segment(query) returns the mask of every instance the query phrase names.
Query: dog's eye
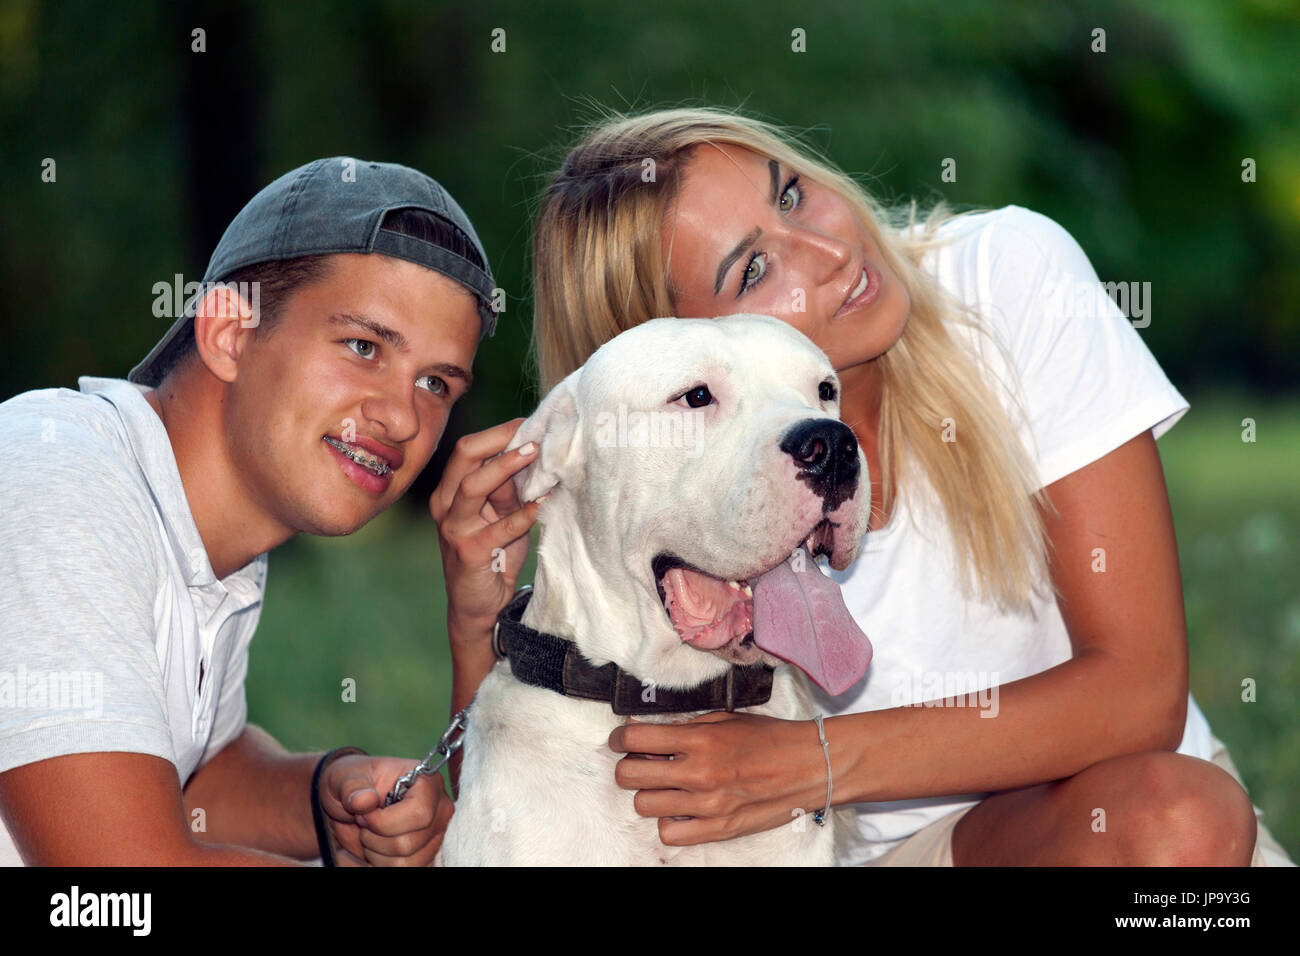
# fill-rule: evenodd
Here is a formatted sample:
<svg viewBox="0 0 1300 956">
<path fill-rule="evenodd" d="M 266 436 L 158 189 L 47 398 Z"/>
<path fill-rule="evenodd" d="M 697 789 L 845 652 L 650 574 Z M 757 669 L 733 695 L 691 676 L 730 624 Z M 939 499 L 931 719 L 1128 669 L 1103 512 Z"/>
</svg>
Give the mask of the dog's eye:
<svg viewBox="0 0 1300 956">
<path fill-rule="evenodd" d="M 713 397 L 707 386 L 701 385 L 693 388 L 684 393 L 682 397 L 686 399 L 687 404 L 692 408 L 697 408 L 707 406 L 713 402 Z"/>
<path fill-rule="evenodd" d="M 835 386 L 831 381 L 822 381 L 819 386 L 819 396 L 822 402 L 829 402 L 835 400 L 837 393 Z"/>
</svg>

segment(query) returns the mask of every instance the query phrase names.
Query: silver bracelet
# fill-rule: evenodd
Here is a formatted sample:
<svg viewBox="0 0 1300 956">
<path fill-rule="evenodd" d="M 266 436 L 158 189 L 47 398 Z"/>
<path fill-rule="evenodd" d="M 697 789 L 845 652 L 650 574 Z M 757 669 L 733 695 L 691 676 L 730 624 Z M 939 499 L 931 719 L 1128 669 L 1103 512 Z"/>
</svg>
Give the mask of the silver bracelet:
<svg viewBox="0 0 1300 956">
<path fill-rule="evenodd" d="M 832 780 L 831 763 L 829 753 L 829 746 L 824 733 L 823 716 L 819 715 L 812 718 L 817 727 L 820 743 L 826 760 L 827 770 L 827 791 L 825 807 L 814 814 L 814 820 L 817 825 L 824 826 L 826 821 L 826 816 L 830 813 L 832 804 Z"/>
</svg>

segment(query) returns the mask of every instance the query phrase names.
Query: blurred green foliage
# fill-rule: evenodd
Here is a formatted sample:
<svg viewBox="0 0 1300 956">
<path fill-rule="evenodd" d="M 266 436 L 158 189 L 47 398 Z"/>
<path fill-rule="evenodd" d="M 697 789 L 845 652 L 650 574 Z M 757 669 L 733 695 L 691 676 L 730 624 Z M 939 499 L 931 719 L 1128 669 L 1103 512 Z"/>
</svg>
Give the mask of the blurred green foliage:
<svg viewBox="0 0 1300 956">
<path fill-rule="evenodd" d="M 319 155 L 348 154 L 406 162 L 433 173 L 458 197 L 476 223 L 510 303 L 501 328 L 476 363 L 481 383 L 455 427 L 484 426 L 527 410 L 533 398 L 522 361 L 528 336 L 527 261 L 531 205 L 591 103 L 622 108 L 693 102 L 739 106 L 800 130 L 887 200 L 945 198 L 959 207 L 1022 205 L 1054 217 L 1077 237 L 1105 280 L 1152 282 L 1152 323 L 1143 334 L 1177 386 L 1192 390 L 1223 382 L 1272 390 L 1293 386 L 1300 339 L 1300 144 L 1300 5 L 1285 0 L 990 4 L 968 0 L 816 4 L 659 2 L 613 6 L 594 0 L 489 4 L 411 2 L 280 4 L 145 1 L 112 9 L 102 4 L 0 0 L 0 137 L 4 183 L 0 196 L 0 333 L 24 360 L 0 369 L 0 396 L 48 384 L 72 385 L 80 373 L 123 375 L 169 324 L 151 314 L 154 282 L 200 277 L 212 246 L 237 208 L 275 175 Z M 956 159 L 957 182 L 940 181 L 941 162 Z M 41 181 L 43 159 L 56 160 L 57 182 Z M 791 52 L 795 27 L 805 30 L 807 53 Z M 1255 159 L 1257 182 L 1242 182 L 1243 159 Z M 504 30 L 505 52 L 490 49 L 496 28 Z M 205 52 L 193 52 L 195 28 L 204 29 Z M 1105 52 L 1094 52 L 1096 29 L 1105 30 Z"/>
</svg>

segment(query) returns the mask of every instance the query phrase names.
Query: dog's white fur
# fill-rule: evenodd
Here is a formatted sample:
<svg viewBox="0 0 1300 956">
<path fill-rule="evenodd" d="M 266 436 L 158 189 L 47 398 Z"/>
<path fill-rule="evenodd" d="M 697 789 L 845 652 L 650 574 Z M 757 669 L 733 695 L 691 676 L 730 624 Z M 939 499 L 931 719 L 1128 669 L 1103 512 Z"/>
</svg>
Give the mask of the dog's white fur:
<svg viewBox="0 0 1300 956">
<path fill-rule="evenodd" d="M 666 551 L 718 578 L 750 580 L 792 554 L 822 515 L 822 502 L 797 475 L 793 460 L 778 448 L 782 435 L 798 421 L 839 417 L 839 382 L 826 356 L 791 326 L 766 316 L 736 316 L 715 320 L 659 319 L 617 336 L 549 394 L 510 443 L 540 442 L 539 459 L 516 479 L 523 501 L 552 493 L 541 509 L 535 592 L 522 621 L 534 629 L 572 639 L 593 665 L 612 661 L 653 688 L 692 688 L 737 664 L 782 662 L 751 646 L 702 651 L 681 641 L 660 602 L 650 561 Z M 609 734 L 624 721 L 607 704 L 574 699 L 514 680 L 507 662 L 500 662 L 481 684 L 470 712 L 457 806 L 440 854 L 441 864 L 747 865 L 830 864 L 834 858 L 832 826 L 817 827 L 809 817 L 819 807 L 791 808 L 791 824 L 735 840 L 681 848 L 661 844 L 656 819 L 636 815 L 632 792 L 616 786 Z M 784 665 L 776 667 L 771 701 L 750 711 L 792 720 L 813 717 L 810 692 L 803 674 Z M 870 496 L 865 457 L 859 449 L 860 478 L 831 560 L 838 569 L 850 564 L 868 521 Z M 694 416 L 686 426 L 652 436 L 637 431 L 637 413 Z M 703 383 L 716 401 L 696 410 L 676 398 Z M 833 382 L 836 399 L 821 401 L 819 386 Z M 662 722 L 681 720 L 689 714 L 637 718 Z M 819 747 L 814 726 L 809 723 L 809 747 Z"/>
</svg>

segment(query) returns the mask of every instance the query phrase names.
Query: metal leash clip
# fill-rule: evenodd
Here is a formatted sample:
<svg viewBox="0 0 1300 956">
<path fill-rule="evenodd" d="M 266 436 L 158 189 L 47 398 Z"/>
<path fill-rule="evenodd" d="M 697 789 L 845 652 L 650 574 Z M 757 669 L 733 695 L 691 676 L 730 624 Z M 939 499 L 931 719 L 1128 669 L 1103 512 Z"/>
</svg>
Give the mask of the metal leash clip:
<svg viewBox="0 0 1300 956">
<path fill-rule="evenodd" d="M 384 806 L 388 807 L 401 800 L 420 776 L 437 774 L 463 744 L 467 721 L 468 706 L 455 715 L 433 750 L 428 753 L 422 761 L 397 780 L 391 792 L 387 795 Z"/>
</svg>

